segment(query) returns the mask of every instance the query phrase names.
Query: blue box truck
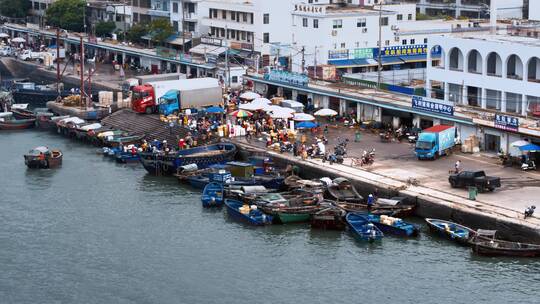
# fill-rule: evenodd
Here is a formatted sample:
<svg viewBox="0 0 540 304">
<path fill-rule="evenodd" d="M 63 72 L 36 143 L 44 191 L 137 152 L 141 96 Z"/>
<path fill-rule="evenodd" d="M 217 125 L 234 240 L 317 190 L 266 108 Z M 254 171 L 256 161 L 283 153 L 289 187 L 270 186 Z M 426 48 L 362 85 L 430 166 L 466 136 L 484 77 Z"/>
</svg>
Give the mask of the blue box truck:
<svg viewBox="0 0 540 304">
<path fill-rule="evenodd" d="M 430 128 L 423 130 L 419 135 L 417 142 L 416 141 L 415 153 L 418 159 L 435 159 L 443 155 L 448 155 L 455 144 L 455 126 L 437 125 Z"/>
<path fill-rule="evenodd" d="M 217 106 L 223 104 L 223 95 L 222 88 L 219 82 L 216 78 L 198 78 L 194 79 L 185 79 L 174 82 L 170 89 L 160 96 L 159 95 L 158 104 L 159 113 L 167 116 L 171 114 L 176 115 L 185 109 L 200 109 L 206 106 Z"/>
</svg>

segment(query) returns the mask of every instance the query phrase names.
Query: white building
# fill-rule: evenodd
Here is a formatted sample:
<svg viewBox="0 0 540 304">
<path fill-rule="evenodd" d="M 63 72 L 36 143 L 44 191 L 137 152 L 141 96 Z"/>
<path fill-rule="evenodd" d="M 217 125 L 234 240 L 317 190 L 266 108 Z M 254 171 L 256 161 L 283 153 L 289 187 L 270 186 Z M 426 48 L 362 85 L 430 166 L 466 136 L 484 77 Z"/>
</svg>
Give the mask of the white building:
<svg viewBox="0 0 540 304">
<path fill-rule="evenodd" d="M 181 33 L 185 32 L 187 37 L 198 37 L 207 32 L 207 28 L 202 25 L 201 20 L 207 14 L 208 10 L 206 6 L 206 1 L 196 0 L 170 0 L 169 10 L 170 8 L 170 19 L 175 30 Z"/>
<path fill-rule="evenodd" d="M 529 20 L 540 21 L 540 1 L 536 0 L 529 0 L 529 5 L 528 12 L 529 16 L 528 17 Z"/>
<path fill-rule="evenodd" d="M 427 95 L 455 105 L 467 108 L 472 113 L 478 113 L 475 123 L 487 127 L 477 130 L 471 129 L 467 132 L 475 133 L 480 136 L 486 150 L 496 150 L 500 148 L 507 152 L 511 150 L 510 143 L 528 135 L 540 137 L 540 130 L 532 131 L 522 124 L 537 125 L 540 112 L 540 42 L 535 38 L 493 34 L 475 35 L 459 37 L 430 37 L 427 48 L 437 48 L 442 50 L 442 58 L 436 66 L 427 65 Z M 499 126 L 494 121 L 495 115 L 521 123 L 519 127 L 514 127 L 510 133 L 506 132 L 505 126 Z M 462 134 L 462 138 L 466 138 L 466 134 Z"/>
<path fill-rule="evenodd" d="M 269 62 L 271 50 L 271 43 L 275 42 L 284 43 L 291 41 L 292 22 L 290 16 L 293 6 L 293 0 L 269 1 L 267 0 L 209 0 L 204 2 L 207 8 L 201 23 L 208 28 L 208 33 L 214 38 L 223 39 L 230 48 L 240 51 L 254 52 L 263 56 L 263 61 Z"/>
<path fill-rule="evenodd" d="M 504 18 L 522 18 L 524 1 L 522 0 L 406 0 L 402 2 L 413 2 L 417 3 L 419 13 L 435 16 L 440 15 L 448 15 L 457 18 L 461 16 L 472 18 L 484 18 L 489 15 L 489 8 L 491 3 L 495 3 L 500 9 L 499 15 Z M 529 0 L 530 3 L 537 2 L 534 0 Z"/>
</svg>

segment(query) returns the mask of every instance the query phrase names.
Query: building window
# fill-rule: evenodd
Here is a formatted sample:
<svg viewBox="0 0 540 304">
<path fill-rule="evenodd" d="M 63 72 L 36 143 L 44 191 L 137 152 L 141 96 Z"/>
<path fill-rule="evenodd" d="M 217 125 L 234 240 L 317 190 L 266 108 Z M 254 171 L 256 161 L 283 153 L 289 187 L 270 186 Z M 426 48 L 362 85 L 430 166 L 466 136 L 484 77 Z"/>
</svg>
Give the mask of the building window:
<svg viewBox="0 0 540 304">
<path fill-rule="evenodd" d="M 139 22 L 139 14 L 137 13 L 133 13 L 133 22 Z"/>
<path fill-rule="evenodd" d="M 399 21 L 403 20 L 403 15 L 401 14 L 397 14 L 397 20 Z"/>
<path fill-rule="evenodd" d="M 428 38 L 424 38 L 424 44 L 427 44 L 428 42 Z"/>
<path fill-rule="evenodd" d="M 385 46 L 389 46 L 390 44 L 390 40 L 385 40 Z"/>
<path fill-rule="evenodd" d="M 243 16 L 242 20 L 243 18 L 243 22 L 247 22 L 247 18 L 248 14 L 246 13 L 242 13 L 242 18 Z"/>
<path fill-rule="evenodd" d="M 238 81 L 238 76 L 232 76 L 231 79 L 232 83 L 237 83 Z"/>
<path fill-rule="evenodd" d="M 213 10 L 213 18 L 217 18 L 218 14 L 218 11 L 217 10 Z"/>
<path fill-rule="evenodd" d="M 346 48 L 346 43 L 341 43 L 341 48 L 344 49 Z"/>
<path fill-rule="evenodd" d="M 269 43 L 269 33 L 263 33 L 263 43 Z"/>
<path fill-rule="evenodd" d="M 263 14 L 263 24 L 269 24 L 269 14 L 267 13 L 265 14 Z M 243 21 L 247 21 L 246 18 L 247 20 L 247 15 L 244 15 L 245 19 L 244 17 L 245 20 Z"/>
<path fill-rule="evenodd" d="M 246 40 L 246 33 L 247 32 L 243 31 L 241 33 L 241 38 L 242 40 Z"/>
<path fill-rule="evenodd" d="M 173 21 L 173 27 L 175 31 L 178 31 L 179 29 L 179 25 L 178 21 Z"/>
<path fill-rule="evenodd" d="M 380 20 L 380 25 L 383 26 L 388 26 L 389 22 L 388 17 L 382 17 Z"/>
<path fill-rule="evenodd" d="M 319 20 L 318 19 L 314 19 L 313 22 L 313 28 L 318 28 L 318 22 Z"/>
<path fill-rule="evenodd" d="M 173 2 L 173 13 L 178 13 L 178 4 L 177 2 Z"/>
<path fill-rule="evenodd" d="M 222 19 L 227 19 L 227 11 L 226 10 L 222 10 Z"/>
<path fill-rule="evenodd" d="M 357 27 L 361 28 L 366 27 L 366 18 L 361 18 L 357 19 Z"/>
<path fill-rule="evenodd" d="M 304 27 L 308 27 L 308 19 L 307 18 L 303 18 L 302 21 L 303 28 Z"/>
<path fill-rule="evenodd" d="M 407 43 L 407 39 L 403 39 L 402 41 L 402 45 L 406 45 Z"/>
<path fill-rule="evenodd" d="M 232 39 L 236 39 L 236 32 L 237 31 L 233 30 L 231 32 L 231 37 Z"/>
<path fill-rule="evenodd" d="M 232 11 L 231 12 L 231 20 L 237 21 L 236 20 L 236 12 Z"/>
<path fill-rule="evenodd" d="M 410 39 L 410 44 L 413 45 L 415 44 L 415 39 Z"/>
<path fill-rule="evenodd" d="M 334 29 L 341 28 L 342 28 L 342 20 L 340 19 L 336 19 L 338 20 L 333 20 L 333 27 Z"/>
<path fill-rule="evenodd" d="M 408 20 L 412 20 L 412 14 L 408 14 Z"/>
<path fill-rule="evenodd" d="M 355 47 L 358 48 L 360 47 L 360 42 L 355 42 Z"/>
</svg>

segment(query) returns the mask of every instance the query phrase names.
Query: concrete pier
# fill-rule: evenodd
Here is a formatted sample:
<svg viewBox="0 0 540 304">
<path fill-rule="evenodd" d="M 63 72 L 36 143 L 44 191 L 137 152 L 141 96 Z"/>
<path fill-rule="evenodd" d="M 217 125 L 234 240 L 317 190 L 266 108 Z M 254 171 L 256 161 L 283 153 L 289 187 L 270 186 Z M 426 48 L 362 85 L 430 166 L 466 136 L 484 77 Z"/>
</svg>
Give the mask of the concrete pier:
<svg viewBox="0 0 540 304">
<path fill-rule="evenodd" d="M 526 242 L 540 243 L 540 219 L 534 217 L 524 220 L 522 213 L 477 201 L 468 200 L 453 194 L 419 185 L 415 185 L 391 178 L 383 175 L 344 165 L 323 163 L 317 159 L 302 160 L 289 154 L 282 154 L 264 149 L 241 140 L 233 140 L 243 152 L 262 154 L 272 157 L 275 162 L 282 165 L 291 164 L 300 166 L 302 178 L 318 178 L 326 176 L 333 178 L 340 176 L 349 179 L 364 197 L 377 190 L 380 197 L 402 196 L 417 204 L 416 215 L 423 217 L 429 217 L 449 220 L 460 223 L 475 229 L 492 229 L 497 230 L 500 237 L 517 241 Z"/>
</svg>

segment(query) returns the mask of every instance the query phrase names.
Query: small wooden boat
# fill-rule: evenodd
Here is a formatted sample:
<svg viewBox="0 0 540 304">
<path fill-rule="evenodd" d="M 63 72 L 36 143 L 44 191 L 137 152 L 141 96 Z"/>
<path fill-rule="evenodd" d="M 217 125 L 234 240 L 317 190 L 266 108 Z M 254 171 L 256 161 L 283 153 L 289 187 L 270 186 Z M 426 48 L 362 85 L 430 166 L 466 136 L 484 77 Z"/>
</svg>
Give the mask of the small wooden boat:
<svg viewBox="0 0 540 304">
<path fill-rule="evenodd" d="M 290 223 L 308 222 L 313 214 L 320 210 L 319 202 L 323 199 L 316 194 L 300 190 L 299 190 L 295 192 L 283 193 L 264 193 L 248 199 L 256 203 L 259 208 L 265 213 L 270 214 L 274 217 L 274 222 L 283 224 Z"/>
<path fill-rule="evenodd" d="M 239 201 L 230 199 L 225 199 L 225 204 L 227 208 L 229 215 L 235 218 L 245 222 L 251 225 L 261 226 L 273 223 L 272 222 L 272 216 L 265 214 L 261 211 L 254 205 L 250 206 Z"/>
<path fill-rule="evenodd" d="M 12 112 L 4 112 L 0 113 L 0 130 L 18 130 L 31 128 L 35 126 L 35 122 L 36 120 L 35 118 L 29 119 L 15 119 Z"/>
<path fill-rule="evenodd" d="M 134 144 L 138 144 L 144 139 L 144 135 L 130 135 L 128 136 L 121 135 L 117 136 L 114 136 L 102 137 L 103 144 L 110 147 L 117 147 L 122 145 L 125 146 Z"/>
<path fill-rule="evenodd" d="M 354 213 L 350 213 L 346 215 L 346 221 L 355 237 L 360 240 L 364 241 L 373 242 L 382 239 L 384 235 L 382 231 L 373 224 L 367 221 L 367 220 L 364 216 Z"/>
<path fill-rule="evenodd" d="M 303 179 L 295 175 L 291 175 L 284 179 L 284 185 L 289 189 L 323 189 L 327 186 L 324 183 L 319 180 L 309 180 Z"/>
<path fill-rule="evenodd" d="M 310 223 L 312 228 L 315 228 L 329 230 L 344 230 L 346 226 L 345 217 L 347 213 L 346 211 L 331 204 L 326 204 L 326 206 L 322 209 L 311 215 Z"/>
<path fill-rule="evenodd" d="M 525 257 L 540 257 L 540 245 L 536 244 L 522 243 L 499 240 L 495 238 L 496 231 L 479 229 L 476 235 L 469 240 L 472 247 L 473 252 L 480 255 L 493 256 L 502 256 Z"/>
<path fill-rule="evenodd" d="M 476 231 L 472 229 L 462 225 L 448 221 L 437 219 L 425 218 L 426 221 L 431 231 L 435 232 L 440 235 L 456 242 L 463 245 L 470 245 L 469 240 L 476 235 Z"/>
<path fill-rule="evenodd" d="M 213 182 L 206 185 L 203 191 L 201 199 L 203 207 L 221 207 L 224 202 L 224 188 L 222 183 Z"/>
<path fill-rule="evenodd" d="M 370 213 L 380 215 L 386 215 L 396 217 L 405 217 L 413 215 L 414 211 L 414 206 L 410 205 L 387 206 L 383 206 L 376 204 L 371 208 Z M 335 205 L 343 209 L 348 212 L 357 213 L 364 213 L 368 212 L 367 205 L 368 204 L 354 203 L 335 202 Z"/>
<path fill-rule="evenodd" d="M 328 192 L 332 198 L 338 201 L 346 202 L 351 203 L 358 203 L 363 202 L 363 198 L 357 191 L 350 181 L 344 178 L 335 178 L 332 182 L 328 187 Z"/>
<path fill-rule="evenodd" d="M 14 117 L 19 120 L 28 119 L 34 119 L 36 118 L 36 114 L 33 111 L 21 108 L 16 108 L 12 107 L 11 109 L 11 113 L 12 111 Z"/>
<path fill-rule="evenodd" d="M 133 153 L 130 151 L 125 152 L 123 151 L 116 151 L 114 155 L 115 161 L 119 163 L 127 163 L 138 162 L 140 158 L 141 157 L 137 154 L 139 153 Z"/>
<path fill-rule="evenodd" d="M 415 226 L 409 223 L 403 222 L 403 220 L 399 218 L 390 217 L 385 215 L 365 214 L 366 219 L 380 229 L 383 233 L 387 234 L 391 234 L 399 236 L 406 236 L 404 237 L 417 236 L 419 233 L 419 229 Z"/>
<path fill-rule="evenodd" d="M 29 153 L 24 155 L 25 163 L 29 168 L 37 168 L 44 169 L 55 168 L 61 166 L 62 162 L 63 155 L 60 150 L 50 150 L 46 147 L 40 146 L 42 147 L 37 147 L 29 151 Z"/>
</svg>

